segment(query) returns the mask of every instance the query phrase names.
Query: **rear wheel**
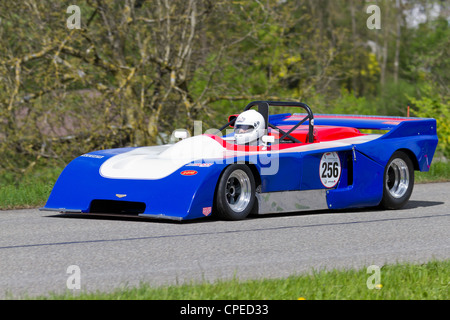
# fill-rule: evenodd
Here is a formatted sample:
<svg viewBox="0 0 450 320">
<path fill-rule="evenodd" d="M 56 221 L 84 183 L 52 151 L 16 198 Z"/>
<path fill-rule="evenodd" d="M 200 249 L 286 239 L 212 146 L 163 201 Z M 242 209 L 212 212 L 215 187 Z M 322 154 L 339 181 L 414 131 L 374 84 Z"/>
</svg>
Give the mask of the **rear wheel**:
<svg viewBox="0 0 450 320">
<path fill-rule="evenodd" d="M 390 209 L 398 209 L 404 206 L 408 201 L 412 193 L 414 185 L 414 169 L 412 161 L 407 154 L 401 151 L 397 151 L 391 157 L 384 171 L 384 182 L 383 197 L 380 204 L 383 208 Z"/>
<path fill-rule="evenodd" d="M 227 167 L 224 171 L 219 181 L 216 193 L 216 208 L 218 216 L 223 219 L 230 220 L 238 220 L 246 218 L 251 211 L 255 202 L 255 181 L 251 170 L 246 165 L 234 164 Z"/>
</svg>

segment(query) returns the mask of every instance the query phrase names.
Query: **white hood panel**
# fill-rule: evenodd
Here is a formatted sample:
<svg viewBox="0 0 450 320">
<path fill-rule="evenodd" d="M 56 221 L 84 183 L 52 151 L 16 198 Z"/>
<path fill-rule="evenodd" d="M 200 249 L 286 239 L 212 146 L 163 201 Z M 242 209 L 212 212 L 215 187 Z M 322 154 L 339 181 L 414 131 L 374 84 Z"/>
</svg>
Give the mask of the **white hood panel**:
<svg viewBox="0 0 450 320">
<path fill-rule="evenodd" d="M 197 160 L 217 158 L 222 159 L 224 154 L 224 148 L 220 143 L 207 136 L 195 136 L 181 141 L 173 145 L 169 145 L 150 147 L 142 147 L 113 157 L 104 162 L 100 168 L 100 175 L 106 178 L 119 179 L 137 179 L 152 180 L 161 179 L 180 169 L 184 165 Z"/>
</svg>

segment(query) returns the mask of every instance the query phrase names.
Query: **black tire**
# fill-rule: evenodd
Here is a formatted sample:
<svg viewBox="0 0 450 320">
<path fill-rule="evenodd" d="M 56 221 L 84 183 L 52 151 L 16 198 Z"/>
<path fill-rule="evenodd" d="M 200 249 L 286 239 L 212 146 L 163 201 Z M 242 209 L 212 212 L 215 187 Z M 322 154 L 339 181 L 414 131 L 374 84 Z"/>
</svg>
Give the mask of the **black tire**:
<svg viewBox="0 0 450 320">
<path fill-rule="evenodd" d="M 229 220 L 238 220 L 245 219 L 251 212 L 255 202 L 255 180 L 249 167 L 241 164 L 234 164 L 227 167 L 223 172 L 219 180 L 216 191 L 215 201 L 217 216 L 222 219 Z"/>
<path fill-rule="evenodd" d="M 383 188 L 383 197 L 380 206 L 386 209 L 400 209 L 407 203 L 412 193 L 414 185 L 414 168 L 413 163 L 407 154 L 401 151 L 396 151 L 389 160 L 384 171 Z"/>
</svg>

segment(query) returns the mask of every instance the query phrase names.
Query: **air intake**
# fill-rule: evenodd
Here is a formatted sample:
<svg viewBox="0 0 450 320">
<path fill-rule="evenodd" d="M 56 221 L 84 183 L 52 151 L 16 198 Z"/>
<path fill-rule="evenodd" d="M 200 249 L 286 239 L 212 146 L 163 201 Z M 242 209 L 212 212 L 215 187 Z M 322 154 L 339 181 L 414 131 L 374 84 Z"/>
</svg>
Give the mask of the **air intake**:
<svg viewBox="0 0 450 320">
<path fill-rule="evenodd" d="M 102 213 L 107 214 L 135 215 L 137 215 L 144 212 L 146 207 L 145 203 L 141 202 L 122 201 L 112 200 L 92 200 L 89 212 L 98 214 Z"/>
</svg>

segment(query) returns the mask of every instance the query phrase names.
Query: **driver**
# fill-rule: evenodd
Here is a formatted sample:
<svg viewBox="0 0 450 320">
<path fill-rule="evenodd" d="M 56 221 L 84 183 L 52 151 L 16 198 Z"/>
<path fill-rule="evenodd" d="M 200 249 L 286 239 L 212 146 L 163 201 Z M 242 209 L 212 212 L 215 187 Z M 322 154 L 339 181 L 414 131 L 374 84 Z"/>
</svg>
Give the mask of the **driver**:
<svg viewBox="0 0 450 320">
<path fill-rule="evenodd" d="M 264 118 L 258 111 L 254 110 L 247 110 L 240 114 L 236 120 L 234 126 L 235 140 L 237 144 L 242 145 L 260 145 L 260 139 L 265 133 L 265 122 Z"/>
</svg>

